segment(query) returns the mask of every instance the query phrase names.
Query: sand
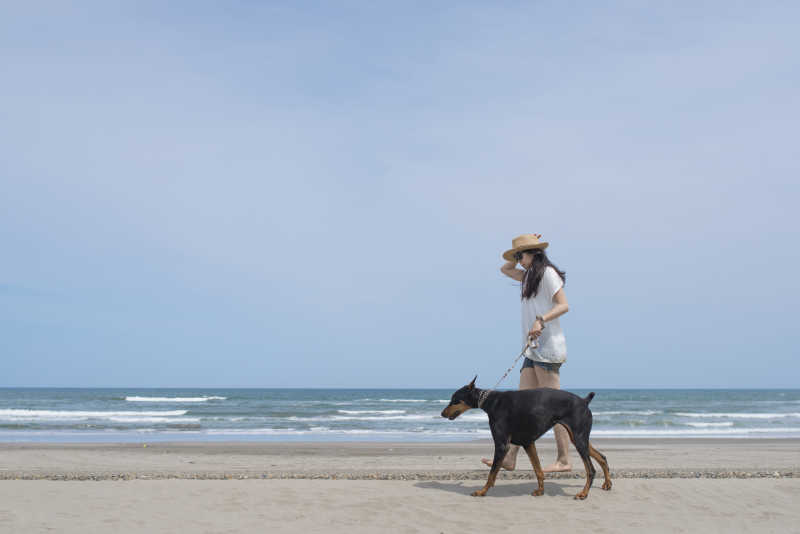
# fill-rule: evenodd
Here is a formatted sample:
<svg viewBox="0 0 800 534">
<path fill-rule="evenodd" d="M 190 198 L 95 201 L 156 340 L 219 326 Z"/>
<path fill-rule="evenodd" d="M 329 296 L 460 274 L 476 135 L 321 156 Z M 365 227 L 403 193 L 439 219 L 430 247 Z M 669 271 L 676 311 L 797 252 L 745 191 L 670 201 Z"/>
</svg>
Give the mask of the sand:
<svg viewBox="0 0 800 534">
<path fill-rule="evenodd" d="M 583 485 L 583 471 L 547 478 L 543 497 L 531 497 L 536 482 L 524 454 L 519 457 L 520 470 L 501 476 L 485 498 L 469 497 L 469 493 L 481 487 L 488 471 L 480 467 L 479 458 L 491 453 L 491 443 L 426 444 L 356 443 L 220 443 L 140 444 L 0 444 L 0 532 L 264 532 L 473 532 L 517 528 L 547 532 L 749 532 L 800 532 L 800 440 L 608 440 L 593 442 L 608 456 L 615 487 L 609 492 L 600 490 L 600 473 L 586 502 L 571 498 Z M 553 459 L 553 441 L 542 440 L 538 445 L 544 463 Z"/>
</svg>

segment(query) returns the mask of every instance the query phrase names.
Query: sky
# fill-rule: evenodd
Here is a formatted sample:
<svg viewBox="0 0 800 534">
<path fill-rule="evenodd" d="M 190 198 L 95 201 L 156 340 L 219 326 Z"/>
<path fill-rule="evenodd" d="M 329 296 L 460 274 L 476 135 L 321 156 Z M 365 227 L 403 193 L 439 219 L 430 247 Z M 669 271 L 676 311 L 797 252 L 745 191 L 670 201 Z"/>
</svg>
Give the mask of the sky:
<svg viewBox="0 0 800 534">
<path fill-rule="evenodd" d="M 477 373 L 479 386 L 492 387 L 519 354 L 521 339 L 519 285 L 500 274 L 501 254 L 519 233 L 542 233 L 552 261 L 565 272 L 570 311 L 561 318 L 569 352 L 560 377 L 564 388 L 663 387 L 798 388 L 800 343 L 794 306 L 800 299 L 798 240 L 800 189 L 797 129 L 800 122 L 800 39 L 796 31 L 800 8 L 796 2 L 333 2 L 93 2 L 11 3 L 0 9 L 0 387 L 460 387 Z M 503 386 L 516 387 L 518 373 L 514 370 Z"/>
</svg>

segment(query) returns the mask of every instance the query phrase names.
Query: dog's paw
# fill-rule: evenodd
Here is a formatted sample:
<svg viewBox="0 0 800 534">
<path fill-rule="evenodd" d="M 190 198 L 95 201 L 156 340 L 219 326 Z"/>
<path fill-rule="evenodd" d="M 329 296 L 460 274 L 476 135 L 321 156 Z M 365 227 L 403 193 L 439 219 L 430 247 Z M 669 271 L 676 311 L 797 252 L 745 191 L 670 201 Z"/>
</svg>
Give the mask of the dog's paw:
<svg viewBox="0 0 800 534">
<path fill-rule="evenodd" d="M 476 497 L 481 497 L 485 496 L 485 491 L 478 490 L 478 491 L 473 492 L 472 491 L 471 496 Z"/>
<path fill-rule="evenodd" d="M 534 496 L 540 496 L 544 494 L 544 490 L 542 489 L 536 489 L 538 490 L 534 490 L 531 495 Z"/>
<path fill-rule="evenodd" d="M 576 500 L 584 500 L 588 497 L 588 493 L 584 493 L 582 492 L 574 496 L 575 501 Z"/>
<path fill-rule="evenodd" d="M 607 481 L 603 483 L 604 484 L 600 487 L 604 490 L 609 491 L 612 489 L 612 485 L 611 481 Z"/>
</svg>

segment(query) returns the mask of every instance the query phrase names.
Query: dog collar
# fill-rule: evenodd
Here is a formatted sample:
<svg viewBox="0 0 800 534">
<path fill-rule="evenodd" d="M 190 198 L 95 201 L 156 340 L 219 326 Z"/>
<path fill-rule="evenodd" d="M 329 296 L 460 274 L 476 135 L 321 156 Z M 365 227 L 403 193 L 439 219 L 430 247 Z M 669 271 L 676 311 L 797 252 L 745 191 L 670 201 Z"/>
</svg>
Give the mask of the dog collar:
<svg viewBox="0 0 800 534">
<path fill-rule="evenodd" d="M 483 403 L 484 403 L 488 396 L 493 390 L 486 389 L 488 390 L 482 390 L 479 396 L 478 404 L 478 408 L 482 408 Z"/>
</svg>

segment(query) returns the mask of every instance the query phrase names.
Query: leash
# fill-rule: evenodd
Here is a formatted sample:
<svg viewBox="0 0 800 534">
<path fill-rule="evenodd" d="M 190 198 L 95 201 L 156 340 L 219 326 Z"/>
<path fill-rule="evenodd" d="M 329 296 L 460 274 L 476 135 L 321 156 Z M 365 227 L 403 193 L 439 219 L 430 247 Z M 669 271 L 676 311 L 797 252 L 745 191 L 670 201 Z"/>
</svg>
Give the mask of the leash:
<svg viewBox="0 0 800 534">
<path fill-rule="evenodd" d="M 499 384 L 504 380 L 515 366 L 519 360 L 524 354 L 529 347 L 534 349 L 538 348 L 538 344 L 535 339 L 531 336 L 529 336 L 526 344 L 520 353 L 516 358 L 512 364 L 492 389 L 496 389 Z"/>
<path fill-rule="evenodd" d="M 525 345 L 520 353 L 516 358 L 512 364 L 498 381 L 493 388 L 482 391 L 478 403 L 478 408 L 481 408 L 483 403 L 490 392 L 494 391 L 497 387 L 508 375 L 515 366 L 519 360 L 525 353 L 529 347 L 534 349 L 538 348 L 538 344 L 532 336 L 529 336 Z"/>
</svg>

